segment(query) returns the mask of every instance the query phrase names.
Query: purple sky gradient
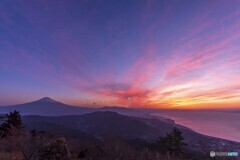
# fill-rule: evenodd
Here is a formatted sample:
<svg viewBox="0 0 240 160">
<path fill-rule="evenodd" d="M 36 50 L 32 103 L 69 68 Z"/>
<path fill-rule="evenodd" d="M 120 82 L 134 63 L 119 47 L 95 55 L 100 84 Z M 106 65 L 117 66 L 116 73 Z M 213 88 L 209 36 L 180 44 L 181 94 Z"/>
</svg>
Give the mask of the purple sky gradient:
<svg viewBox="0 0 240 160">
<path fill-rule="evenodd" d="M 220 0 L 216 1 L 202 0 L 168 0 L 164 1 L 152 0 L 148 1 L 142 0 L 105 0 L 101 1 L 93 0 L 56 0 L 51 1 L 45 0 L 30 1 L 2 0 L 0 6 L 0 105 L 7 105 L 21 103 L 47 96 L 69 104 L 91 106 L 114 105 L 132 107 L 187 108 L 240 108 L 240 0 Z"/>
</svg>

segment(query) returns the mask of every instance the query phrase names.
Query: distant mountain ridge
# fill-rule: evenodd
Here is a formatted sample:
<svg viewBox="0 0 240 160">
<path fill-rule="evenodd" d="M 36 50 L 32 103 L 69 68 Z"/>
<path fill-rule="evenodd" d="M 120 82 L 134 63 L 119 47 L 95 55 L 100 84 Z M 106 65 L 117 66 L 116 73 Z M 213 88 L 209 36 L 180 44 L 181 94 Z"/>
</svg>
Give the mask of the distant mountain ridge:
<svg viewBox="0 0 240 160">
<path fill-rule="evenodd" d="M 18 111 L 23 115 L 50 115 L 54 116 L 61 115 L 77 115 L 89 112 L 93 109 L 85 107 L 80 107 L 72 106 L 59 102 L 48 97 L 45 97 L 38 100 L 31 102 L 22 104 L 0 107 L 0 113 L 8 113 L 11 111 L 17 110 Z"/>
<path fill-rule="evenodd" d="M 115 106 L 111 107 L 106 106 L 98 108 L 93 108 L 77 106 L 71 106 L 55 100 L 49 97 L 45 97 L 35 101 L 22 104 L 8 106 L 4 106 L 0 107 L 0 115 L 1 113 L 5 114 L 15 110 L 19 111 L 21 115 L 34 115 L 51 116 L 55 116 L 74 115 L 79 115 L 96 111 L 110 111 L 117 112 L 122 114 L 133 115 L 140 113 L 140 110 L 133 109 L 131 108 L 119 107 Z"/>
<path fill-rule="evenodd" d="M 61 103 L 59 102 L 54 100 L 48 97 L 45 97 L 40 99 L 39 98 L 38 102 L 48 102 L 57 103 Z"/>
</svg>

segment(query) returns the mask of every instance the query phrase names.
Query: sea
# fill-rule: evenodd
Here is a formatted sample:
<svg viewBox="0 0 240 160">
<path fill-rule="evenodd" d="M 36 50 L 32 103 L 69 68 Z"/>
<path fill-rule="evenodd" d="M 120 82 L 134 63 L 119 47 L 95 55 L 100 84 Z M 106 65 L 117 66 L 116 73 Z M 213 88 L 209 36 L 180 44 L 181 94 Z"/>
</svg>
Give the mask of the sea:
<svg viewBox="0 0 240 160">
<path fill-rule="evenodd" d="M 151 115 L 166 117 L 171 119 L 175 121 L 175 123 L 183 125 L 199 133 L 210 136 L 216 137 L 233 141 L 240 142 L 240 109 L 236 109 L 228 110 L 218 109 L 220 110 L 163 110 L 159 112 L 155 113 Z"/>
</svg>

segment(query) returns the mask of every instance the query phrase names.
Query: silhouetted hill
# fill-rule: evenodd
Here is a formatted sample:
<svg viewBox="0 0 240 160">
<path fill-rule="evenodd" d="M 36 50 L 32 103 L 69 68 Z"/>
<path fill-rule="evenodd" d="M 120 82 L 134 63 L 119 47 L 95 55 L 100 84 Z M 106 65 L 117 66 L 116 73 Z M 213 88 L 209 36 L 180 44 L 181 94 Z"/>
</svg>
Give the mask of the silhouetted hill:
<svg viewBox="0 0 240 160">
<path fill-rule="evenodd" d="M 17 110 L 18 111 L 23 115 L 77 115 L 89 112 L 93 109 L 89 108 L 81 107 L 76 107 L 64 104 L 60 102 L 54 100 L 48 97 L 43 97 L 45 98 L 39 99 L 39 100 L 23 104 L 8 106 L 4 107 L 0 107 L 0 113 L 8 113 L 11 111 Z"/>
<path fill-rule="evenodd" d="M 54 116 L 75 115 L 79 115 L 96 111 L 109 111 L 116 112 L 121 114 L 134 116 L 138 116 L 142 115 L 140 117 L 147 116 L 156 110 L 130 108 L 120 107 L 115 106 L 113 107 L 107 106 L 99 108 L 90 108 L 86 107 L 74 106 L 69 105 L 59 102 L 48 97 L 45 97 L 38 100 L 31 102 L 22 104 L 7 106 L 1 106 L 0 109 L 0 114 L 5 114 L 15 110 L 19 111 L 22 115 L 35 115 L 50 116 Z"/>
<path fill-rule="evenodd" d="M 61 136 L 73 138 L 81 138 L 87 140 L 94 140 L 96 139 L 92 136 L 77 129 L 67 127 L 59 124 L 48 122 L 30 121 L 26 120 L 28 121 L 24 121 L 25 127 L 26 125 L 28 129 L 39 131 L 47 131 L 51 133 L 53 133 L 58 136 Z M 34 119 L 35 116 L 31 117 Z M 29 118 L 32 116 L 28 117 Z"/>
<path fill-rule="evenodd" d="M 90 135 L 96 138 L 101 139 L 113 136 L 120 137 L 127 140 L 136 140 L 134 139 L 145 140 L 151 142 L 155 140 L 159 137 L 165 136 L 165 133 L 171 131 L 173 127 L 178 127 L 182 132 L 186 142 L 193 149 L 198 149 L 207 146 L 216 149 L 221 149 L 227 146 L 233 148 L 237 148 L 239 145 L 239 143 L 229 141 L 217 138 L 205 136 L 195 132 L 185 127 L 167 121 L 163 121 L 156 119 L 133 117 L 119 114 L 114 112 L 107 111 L 105 112 L 98 112 L 88 113 L 83 115 L 61 116 L 57 117 L 37 116 L 24 116 L 23 120 L 27 127 L 33 129 L 44 129 L 48 131 L 59 133 L 61 129 L 65 130 L 64 134 L 72 138 L 72 132 L 80 133 L 78 135 L 80 138 L 84 135 Z"/>
<path fill-rule="evenodd" d="M 146 139 L 155 137 L 159 136 L 156 133 L 155 128 L 148 125 L 132 117 L 124 116 L 114 112 L 107 111 L 105 112 L 95 112 L 77 116 L 77 115 L 68 116 L 54 117 L 32 116 L 23 116 L 24 123 L 31 127 L 38 126 L 42 123 L 47 123 L 56 124 L 67 127 L 77 129 L 94 136 L 98 138 L 102 138 L 110 136 L 115 136 L 122 137 L 128 139 L 141 138 Z"/>
<path fill-rule="evenodd" d="M 197 133 L 186 127 L 175 124 L 172 120 L 160 117 L 149 116 L 149 113 L 154 113 L 155 110 L 151 109 L 133 109 L 118 107 L 89 108 L 81 107 L 76 107 L 64 104 L 47 97 L 33 102 L 17 105 L 4 107 L 0 107 L 0 113 L 8 113 L 11 111 L 18 110 L 23 115 L 45 115 L 43 116 L 24 116 L 23 119 L 27 127 L 31 129 L 44 130 L 70 137 L 93 137 L 101 139 L 106 137 L 113 136 L 121 137 L 128 140 L 141 139 L 141 140 L 152 141 L 160 136 L 164 136 L 166 132 L 169 132 L 174 126 L 180 128 L 188 144 L 193 148 L 198 148 L 203 145 L 209 145 L 211 147 L 216 148 L 230 146 L 230 148 L 239 144 L 234 142 L 202 135 L 202 134 Z"/>
</svg>

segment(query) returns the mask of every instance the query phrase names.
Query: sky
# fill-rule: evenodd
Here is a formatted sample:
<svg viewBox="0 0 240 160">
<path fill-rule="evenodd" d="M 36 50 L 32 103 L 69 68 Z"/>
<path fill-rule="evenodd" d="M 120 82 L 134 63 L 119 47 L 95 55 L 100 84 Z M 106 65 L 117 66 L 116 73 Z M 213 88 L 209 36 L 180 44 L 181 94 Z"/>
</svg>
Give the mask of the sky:
<svg viewBox="0 0 240 160">
<path fill-rule="evenodd" d="M 128 107 L 161 108 L 195 109 L 202 108 L 240 108 L 240 0 L 234 0 L 111 0 L 38 0 L 34 1 L 28 0 L 1 0 L 0 5 L 0 105 L 12 105 L 32 101 L 46 96 L 70 105 L 95 107 L 104 106 L 121 106 Z"/>
</svg>

